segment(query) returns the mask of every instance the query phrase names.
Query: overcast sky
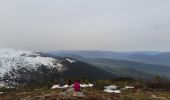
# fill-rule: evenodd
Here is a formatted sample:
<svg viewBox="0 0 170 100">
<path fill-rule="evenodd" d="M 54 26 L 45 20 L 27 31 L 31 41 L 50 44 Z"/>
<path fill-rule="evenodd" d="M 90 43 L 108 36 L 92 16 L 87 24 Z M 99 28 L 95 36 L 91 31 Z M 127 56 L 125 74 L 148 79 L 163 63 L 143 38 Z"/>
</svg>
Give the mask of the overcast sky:
<svg viewBox="0 0 170 100">
<path fill-rule="evenodd" d="M 20 48 L 42 50 L 98 50 L 121 51 L 170 51 L 170 0 L 0 0 L 0 48 Z"/>
</svg>

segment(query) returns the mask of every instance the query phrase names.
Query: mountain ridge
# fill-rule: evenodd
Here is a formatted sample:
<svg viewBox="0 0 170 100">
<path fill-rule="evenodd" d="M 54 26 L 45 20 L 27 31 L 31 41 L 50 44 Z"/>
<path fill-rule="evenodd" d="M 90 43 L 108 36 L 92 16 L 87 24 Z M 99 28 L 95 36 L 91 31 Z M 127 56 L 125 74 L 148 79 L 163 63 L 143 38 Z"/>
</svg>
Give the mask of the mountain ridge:
<svg viewBox="0 0 170 100">
<path fill-rule="evenodd" d="M 75 50 L 71 51 L 61 51 L 47 52 L 53 55 L 57 55 L 62 56 L 72 55 L 84 57 L 89 58 L 105 58 L 110 59 L 123 60 L 134 61 L 146 63 L 150 64 L 165 65 L 169 65 L 170 67 L 170 61 L 169 63 L 170 57 L 170 52 L 165 52 L 149 51 L 142 51 L 126 52 L 120 52 L 104 51 L 80 51 L 82 50 L 78 51 L 74 51 Z"/>
<path fill-rule="evenodd" d="M 68 78 L 66 77 L 75 78 L 85 77 L 91 79 L 102 79 L 100 78 L 107 79 L 112 79 L 119 76 L 110 73 L 105 71 L 92 65 L 85 63 L 81 61 L 77 60 L 67 57 L 53 57 L 45 53 L 41 52 L 25 50 L 11 49 L 0 49 L 0 70 L 2 71 L 0 77 L 0 86 L 14 86 L 14 87 L 20 84 L 34 84 L 32 83 L 39 84 L 43 84 L 49 82 L 54 82 L 59 79 L 62 78 Z"/>
<path fill-rule="evenodd" d="M 152 56 L 156 57 L 155 56 L 164 54 L 163 57 L 168 56 L 166 55 L 170 53 L 149 52 L 126 52 L 124 56 L 124 53 L 120 53 L 119 53 L 114 56 L 114 53 L 113 54 L 114 57 L 113 58 L 107 57 L 107 53 L 99 52 L 97 51 L 98 56 L 95 56 L 97 55 L 92 53 L 96 51 L 91 52 L 91 51 L 86 52 L 87 51 L 81 51 L 77 53 L 76 52 L 75 50 L 72 54 L 72 52 L 68 52 L 64 51 L 65 52 L 58 52 L 56 55 L 55 53 L 51 55 L 55 55 L 64 57 L 69 57 L 91 64 L 109 72 L 113 72 L 112 73 L 121 75 L 125 76 L 129 76 L 139 78 L 142 76 L 144 76 L 144 78 L 150 78 L 156 76 L 154 75 L 159 75 L 170 78 L 169 77 L 170 75 L 170 73 L 167 71 L 170 70 L 170 65 L 163 64 L 157 63 L 160 61 L 156 61 L 150 62 L 152 60 L 147 59 L 146 61 L 135 59 L 130 58 L 134 55 L 145 55 L 149 56 L 148 59 L 151 55 Z M 168 59 L 163 61 L 168 61 L 169 58 L 165 58 Z M 81 52 L 85 52 L 86 53 L 81 54 Z M 86 55 L 84 57 L 84 54 L 88 54 Z M 117 59 L 117 55 L 119 56 Z M 102 53 L 104 54 L 99 54 Z M 106 56 L 101 56 L 104 55 Z M 120 54 L 120 56 L 118 55 Z"/>
</svg>

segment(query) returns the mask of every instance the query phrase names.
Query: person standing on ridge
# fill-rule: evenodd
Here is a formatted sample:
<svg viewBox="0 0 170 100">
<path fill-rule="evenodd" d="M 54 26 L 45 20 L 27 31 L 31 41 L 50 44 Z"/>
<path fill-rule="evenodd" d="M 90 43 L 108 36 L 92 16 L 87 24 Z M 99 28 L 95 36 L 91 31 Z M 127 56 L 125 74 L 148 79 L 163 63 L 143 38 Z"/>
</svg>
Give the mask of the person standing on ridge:
<svg viewBox="0 0 170 100">
<path fill-rule="evenodd" d="M 76 80 L 74 83 L 74 96 L 77 96 L 77 92 L 81 91 L 80 90 L 80 84 L 79 80 Z"/>
</svg>

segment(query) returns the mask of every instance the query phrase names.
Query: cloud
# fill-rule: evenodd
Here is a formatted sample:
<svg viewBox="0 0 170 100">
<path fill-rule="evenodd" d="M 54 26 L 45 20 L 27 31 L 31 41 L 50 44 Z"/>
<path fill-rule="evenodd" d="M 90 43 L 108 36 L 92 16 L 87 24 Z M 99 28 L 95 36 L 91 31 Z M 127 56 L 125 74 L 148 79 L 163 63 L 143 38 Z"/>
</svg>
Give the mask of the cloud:
<svg viewBox="0 0 170 100">
<path fill-rule="evenodd" d="M 170 40 L 170 18 L 170 5 L 169 7 L 170 1 L 168 0 L 141 0 L 121 0 L 117 1 L 109 0 L 86 0 L 82 1 L 78 0 L 64 0 L 60 1 L 52 0 L 30 0 L 26 1 L 22 0 L 7 0 L 3 1 L 0 1 L 0 13 L 1 11 L 0 20 L 0 48 L 10 47 L 11 48 L 24 48 L 28 49 L 49 50 L 108 50 L 117 51 L 146 50 L 169 51 L 170 47 L 168 47 Z"/>
</svg>

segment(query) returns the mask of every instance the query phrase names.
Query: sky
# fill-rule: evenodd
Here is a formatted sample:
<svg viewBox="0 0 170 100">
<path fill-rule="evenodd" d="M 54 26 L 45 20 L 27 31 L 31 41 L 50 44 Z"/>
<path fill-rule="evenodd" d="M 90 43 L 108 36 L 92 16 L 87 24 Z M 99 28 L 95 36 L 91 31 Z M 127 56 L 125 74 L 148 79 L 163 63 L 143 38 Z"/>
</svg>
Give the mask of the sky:
<svg viewBox="0 0 170 100">
<path fill-rule="evenodd" d="M 169 47 L 170 39 L 170 0 L 0 0 L 0 48 L 19 48 L 39 50 L 94 50 L 117 51 L 170 51 L 170 45 Z"/>
</svg>

